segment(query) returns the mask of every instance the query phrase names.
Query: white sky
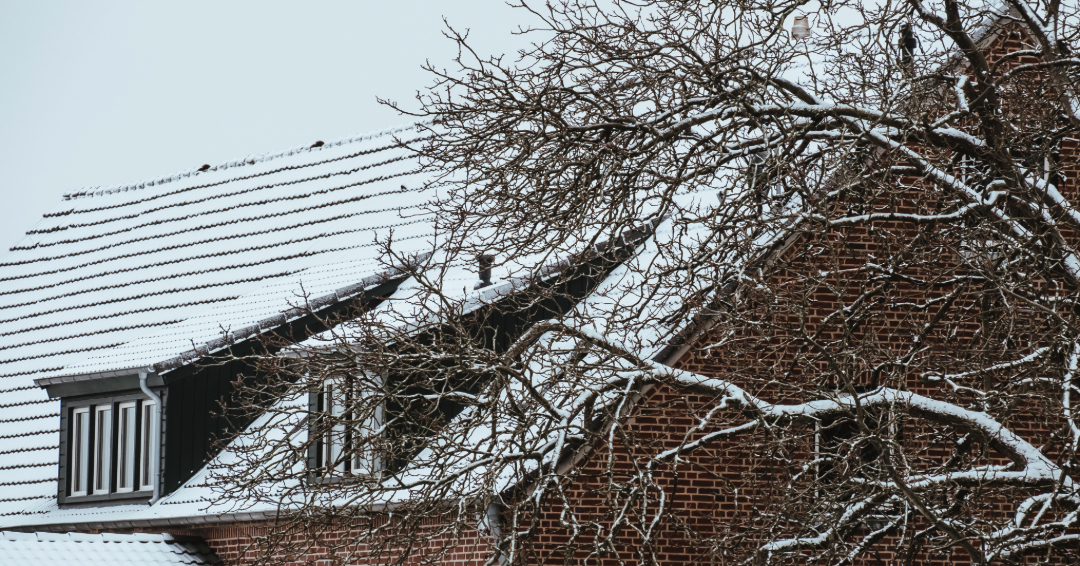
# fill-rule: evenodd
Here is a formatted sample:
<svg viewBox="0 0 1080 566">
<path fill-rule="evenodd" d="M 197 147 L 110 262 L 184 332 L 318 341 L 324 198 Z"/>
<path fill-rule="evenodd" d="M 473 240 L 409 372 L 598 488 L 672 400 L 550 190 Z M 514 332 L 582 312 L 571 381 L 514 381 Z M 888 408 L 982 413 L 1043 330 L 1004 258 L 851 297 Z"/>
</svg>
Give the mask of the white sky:
<svg viewBox="0 0 1080 566">
<path fill-rule="evenodd" d="M 0 245 L 0 251 L 9 248 L 70 190 L 126 183 L 227 160 L 390 127 L 411 121 L 376 103 L 376 95 L 406 103 L 431 80 L 420 68 L 425 59 L 449 66 L 455 53 L 451 42 L 441 36 L 443 15 L 457 28 L 468 28 L 484 52 L 513 53 L 527 41 L 510 33 L 519 24 L 528 23 L 528 13 L 506 7 L 501 0 L 394 0 L 218 1 L 184 0 L 176 2 L 0 0 Z"/>
</svg>

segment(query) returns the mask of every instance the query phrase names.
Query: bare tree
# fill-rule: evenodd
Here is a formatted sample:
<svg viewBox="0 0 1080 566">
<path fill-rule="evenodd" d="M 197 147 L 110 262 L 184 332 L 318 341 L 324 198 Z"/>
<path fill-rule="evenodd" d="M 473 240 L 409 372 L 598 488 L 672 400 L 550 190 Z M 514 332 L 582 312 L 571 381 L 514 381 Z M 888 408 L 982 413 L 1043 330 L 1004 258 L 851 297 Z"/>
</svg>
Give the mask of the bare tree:
<svg viewBox="0 0 1080 566">
<path fill-rule="evenodd" d="M 448 32 L 461 52 L 456 70 L 431 69 L 437 81 L 418 98 L 433 138 L 416 150 L 446 187 L 434 208 L 445 242 L 425 264 L 412 267 L 411 290 L 281 354 L 252 360 L 260 371 L 240 388 L 258 423 L 235 439 L 217 467 L 219 500 L 280 505 L 281 530 L 259 542 L 263 561 L 285 560 L 318 543 L 342 563 L 432 561 L 471 544 L 493 563 L 656 563 L 683 559 L 719 563 L 920 563 L 938 556 L 975 564 L 1023 562 L 1075 563 L 1080 539 L 1076 400 L 1080 354 L 1080 216 L 1078 187 L 1077 6 L 1069 2 L 931 3 L 662 1 L 605 2 L 565 1 L 519 8 L 532 17 L 537 43 L 514 60 L 478 57 L 463 34 Z M 484 256 L 507 270 L 502 284 L 463 294 L 445 281 L 446 270 Z M 787 27 L 795 16 L 809 16 L 811 37 L 793 40 Z"/>
</svg>

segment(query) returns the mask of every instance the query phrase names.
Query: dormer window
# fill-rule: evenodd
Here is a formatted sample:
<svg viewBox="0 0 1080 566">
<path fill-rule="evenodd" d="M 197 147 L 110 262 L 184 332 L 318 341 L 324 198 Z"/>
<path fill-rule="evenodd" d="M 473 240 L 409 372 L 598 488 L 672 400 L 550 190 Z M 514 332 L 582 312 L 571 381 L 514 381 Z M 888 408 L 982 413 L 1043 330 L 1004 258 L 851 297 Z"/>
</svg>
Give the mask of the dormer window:
<svg viewBox="0 0 1080 566">
<path fill-rule="evenodd" d="M 324 479 L 345 476 L 358 476 L 375 477 L 382 471 L 383 461 L 378 439 L 383 423 L 383 411 L 381 405 L 371 406 L 364 402 L 365 388 L 345 379 L 326 380 L 318 395 L 313 395 L 310 404 L 314 415 L 310 431 L 317 439 L 311 446 L 309 461 Z"/>
<path fill-rule="evenodd" d="M 154 402 L 138 394 L 81 400 L 64 400 L 62 406 L 67 418 L 62 420 L 62 447 L 67 456 L 61 460 L 61 474 L 65 480 L 60 496 L 61 503 L 110 499 L 150 497 L 153 490 L 152 455 Z"/>
</svg>

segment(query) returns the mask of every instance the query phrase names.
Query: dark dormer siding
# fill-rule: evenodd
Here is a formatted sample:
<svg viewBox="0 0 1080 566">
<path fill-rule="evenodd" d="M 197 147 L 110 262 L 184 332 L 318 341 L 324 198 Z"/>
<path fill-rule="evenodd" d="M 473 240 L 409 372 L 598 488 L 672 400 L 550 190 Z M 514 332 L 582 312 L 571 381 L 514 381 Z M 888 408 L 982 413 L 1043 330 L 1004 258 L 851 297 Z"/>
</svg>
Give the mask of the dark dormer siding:
<svg viewBox="0 0 1080 566">
<path fill-rule="evenodd" d="M 603 244 L 593 253 L 579 260 L 556 275 L 468 314 L 460 327 L 470 334 L 470 340 L 499 354 L 506 352 L 536 323 L 564 316 L 570 312 L 576 304 L 589 295 L 618 266 L 629 257 L 635 247 L 652 232 L 652 225 L 648 225 L 644 229 L 614 246 Z M 417 444 L 418 432 L 432 423 L 425 423 L 421 429 L 410 417 L 408 409 L 399 404 L 388 401 L 384 409 L 387 420 L 397 420 L 400 424 L 389 429 L 390 440 L 400 448 L 395 458 L 385 460 L 384 465 L 390 470 L 400 470 L 422 446 Z M 451 399 L 440 399 L 435 408 L 427 407 L 424 414 L 446 423 L 465 408 L 462 404 Z M 485 385 L 474 381 L 448 383 L 445 388 L 475 394 Z M 317 448 L 313 443 L 309 448 L 308 463 L 313 469 L 318 467 Z M 420 341 L 446 329 L 438 329 L 416 337 Z M 406 388 L 403 392 L 426 395 L 430 390 L 410 390 Z M 386 378 L 401 383 L 401 377 L 392 373 Z M 413 446 L 404 446 L 401 439 L 409 439 Z"/>
<path fill-rule="evenodd" d="M 254 369 L 241 360 L 224 361 L 218 364 L 206 360 L 163 373 L 166 391 L 164 396 L 162 494 L 170 493 L 185 483 L 219 451 L 221 440 L 227 440 L 234 432 L 250 425 L 256 415 L 240 413 L 235 401 L 233 384 L 239 376 L 252 377 Z M 559 273 L 469 314 L 467 324 L 475 339 L 497 352 L 505 352 L 532 324 L 565 314 L 579 301 L 586 296 L 652 232 L 652 224 L 619 240 L 616 245 L 604 244 L 564 266 Z M 298 342 L 327 329 L 320 320 L 331 320 L 371 308 L 393 293 L 405 279 L 403 275 L 375 287 L 355 298 L 333 304 L 312 315 L 303 316 L 272 331 L 282 343 Z M 261 340 L 252 339 L 231 347 L 231 353 L 237 358 L 268 353 Z M 437 409 L 444 418 L 452 418 L 462 408 L 451 402 Z M 450 384 L 459 390 L 473 391 L 482 384 Z M 254 400 L 265 406 L 274 399 Z"/>
<path fill-rule="evenodd" d="M 251 424 L 255 416 L 239 411 L 234 395 L 234 383 L 239 376 L 250 377 L 254 375 L 253 368 L 242 359 L 216 362 L 209 359 L 180 367 L 163 374 L 166 389 L 163 398 L 162 495 L 170 493 L 185 483 L 218 452 L 222 441 Z M 321 320 L 334 320 L 346 314 L 371 308 L 384 298 L 393 293 L 406 277 L 400 276 L 379 285 L 354 298 L 339 302 L 317 311 L 315 315 L 303 316 L 273 330 L 273 335 L 287 342 L 297 342 L 326 329 Z M 254 338 L 232 346 L 229 350 L 235 358 L 269 353 L 262 340 Z M 273 399 L 255 400 L 265 405 Z"/>
</svg>

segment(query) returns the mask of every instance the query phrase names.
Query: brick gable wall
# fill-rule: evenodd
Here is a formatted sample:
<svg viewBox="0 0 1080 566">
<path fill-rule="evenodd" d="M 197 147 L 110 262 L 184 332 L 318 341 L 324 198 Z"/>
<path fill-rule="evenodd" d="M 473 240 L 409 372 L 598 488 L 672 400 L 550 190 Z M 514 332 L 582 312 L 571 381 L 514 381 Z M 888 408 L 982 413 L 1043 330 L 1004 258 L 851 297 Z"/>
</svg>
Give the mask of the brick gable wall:
<svg viewBox="0 0 1080 566">
<path fill-rule="evenodd" d="M 763 432 L 715 442 L 709 449 L 660 468 L 657 483 L 665 492 L 666 512 L 641 518 L 638 529 L 654 528 L 655 547 L 645 548 L 646 538 L 627 528 L 611 539 L 615 544 L 592 547 L 607 535 L 612 504 L 626 497 L 611 485 L 636 462 L 641 467 L 653 456 L 701 436 L 688 434 L 714 403 L 712 398 L 659 386 L 648 393 L 634 415 L 621 424 L 622 444 L 598 446 L 564 488 L 564 498 L 584 522 L 595 521 L 594 531 L 574 535 L 559 522 L 565 506 L 554 500 L 541 506 L 540 531 L 534 538 L 527 564 L 636 564 L 653 559 L 662 564 L 745 564 L 762 543 L 806 531 L 816 496 L 809 482 L 798 479 L 808 473 L 806 454 L 816 440 L 814 430 L 798 431 L 783 441 L 774 441 Z M 926 379 L 922 368 L 912 367 L 901 383 L 879 383 L 873 368 L 903 353 L 937 311 L 915 306 L 943 300 L 949 289 L 896 282 L 881 291 L 890 298 L 866 320 L 850 323 L 827 318 L 865 292 L 864 277 L 846 277 L 897 253 L 921 254 L 931 260 L 904 273 L 909 278 L 943 280 L 965 274 L 956 254 L 961 242 L 948 233 L 897 222 L 879 222 L 871 226 L 808 231 L 777 261 L 782 268 L 760 287 L 780 291 L 750 297 L 741 313 L 758 323 L 732 329 L 721 324 L 687 352 L 675 367 L 729 380 L 762 399 L 776 403 L 808 401 L 804 394 L 816 388 L 844 390 L 843 376 L 856 386 L 890 385 L 969 407 L 974 403 L 969 392 Z M 1023 313 L 1006 328 L 1001 304 L 976 285 L 958 294 L 953 316 L 924 341 L 932 348 L 927 366 L 933 366 L 935 350 L 970 348 L 966 366 L 944 368 L 951 372 L 1013 360 L 1033 351 L 1052 328 L 1035 312 Z M 1003 424 L 1052 457 L 1061 447 L 1060 422 L 1060 410 L 1054 410 L 1056 392 L 1034 384 L 1023 389 Z M 952 456 L 953 430 L 906 417 L 896 433 L 913 464 L 939 466 Z M 901 177 L 854 213 L 869 212 L 875 205 L 900 214 L 934 214 L 939 206 L 936 194 L 916 177 Z M 970 560 L 962 548 L 931 540 L 904 556 L 893 553 L 895 537 L 879 541 L 857 564 L 964 564 Z M 1022 493 L 1001 488 L 984 490 L 960 513 L 972 519 L 1000 520 L 1011 515 Z M 1061 192 L 1075 199 L 1080 158 L 1076 139 L 1063 142 Z M 1006 105 L 1038 106 L 1050 95 L 1040 77 L 1019 85 Z M 825 343 L 841 339 L 847 333 L 853 336 L 848 350 L 808 355 L 804 336 L 817 336 Z M 1024 36 L 1015 29 L 998 37 L 989 59 L 1024 48 Z M 1080 555 L 1074 547 L 1030 558 L 1040 563 L 1071 564 L 1080 562 Z M 1013 385 L 995 381 L 1003 376 L 988 372 L 958 384 L 988 389 Z M 973 461 L 1002 464 L 1008 460 L 989 451 L 974 450 Z M 733 415 L 717 415 L 715 429 L 746 421 Z M 910 527 L 915 532 L 930 526 L 920 515 Z M 872 521 L 851 542 L 877 528 Z M 823 375 L 832 375 L 832 383 L 813 383 Z M 1033 62 L 1020 57 L 1012 65 Z"/>
</svg>

